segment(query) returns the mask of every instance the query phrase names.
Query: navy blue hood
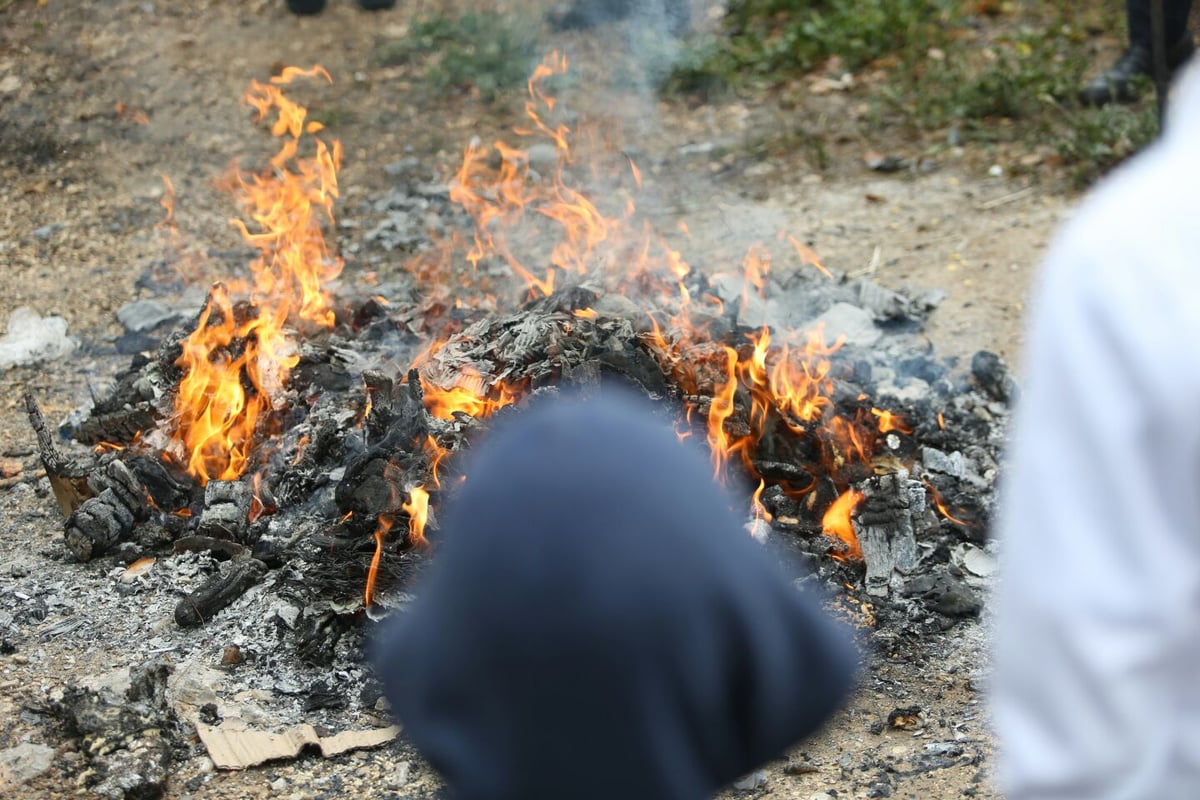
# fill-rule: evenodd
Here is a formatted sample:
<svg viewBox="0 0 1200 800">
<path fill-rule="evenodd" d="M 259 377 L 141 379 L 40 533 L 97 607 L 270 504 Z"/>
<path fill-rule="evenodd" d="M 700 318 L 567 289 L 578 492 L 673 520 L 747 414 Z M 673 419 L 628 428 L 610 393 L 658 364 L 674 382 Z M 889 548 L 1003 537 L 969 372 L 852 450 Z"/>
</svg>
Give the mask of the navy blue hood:
<svg viewBox="0 0 1200 800">
<path fill-rule="evenodd" d="M 467 800 L 698 800 L 775 756 L 820 726 L 850 691 L 856 658 L 848 636 L 823 615 L 815 599 L 794 589 L 768 554 L 745 533 L 731 497 L 713 481 L 707 456 L 695 446 L 683 445 L 645 402 L 621 395 L 585 401 L 559 398 L 522 411 L 494 430 L 469 462 L 464 490 L 443 511 L 442 542 L 410 609 L 388 627 L 376 651 L 377 668 L 395 712 L 412 742 L 447 780 L 452 798 Z"/>
</svg>

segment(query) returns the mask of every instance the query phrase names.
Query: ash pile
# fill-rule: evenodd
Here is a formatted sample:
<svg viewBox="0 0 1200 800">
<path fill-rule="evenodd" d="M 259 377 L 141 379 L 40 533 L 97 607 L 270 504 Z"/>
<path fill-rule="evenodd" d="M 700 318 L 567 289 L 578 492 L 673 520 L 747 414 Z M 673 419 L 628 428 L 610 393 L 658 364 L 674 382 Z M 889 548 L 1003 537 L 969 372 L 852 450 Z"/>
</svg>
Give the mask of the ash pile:
<svg viewBox="0 0 1200 800">
<path fill-rule="evenodd" d="M 621 383 L 645 393 L 682 436 L 708 441 L 721 476 L 745 489 L 749 532 L 793 550 L 829 586 L 873 604 L 880 621 L 924 619 L 937 626 L 980 609 L 969 576 L 989 574 L 985 545 L 1012 382 L 998 358 L 983 351 L 961 368 L 936 359 L 919 329 L 936 298 L 912 298 L 865 281 L 833 281 L 797 271 L 752 291 L 748 279 L 690 277 L 692 296 L 716 298 L 729 311 L 706 313 L 703 338 L 663 345 L 670 336 L 640 304 L 582 281 L 502 315 L 483 310 L 460 313 L 461 330 L 423 358 L 420 338 L 408 329 L 412 306 L 373 298 L 343 303 L 336 328 L 304 343 L 286 389 L 259 425 L 263 463 L 237 479 L 196 479 L 161 436 L 175 410 L 185 329 L 173 332 L 153 355 L 136 357 L 111 394 L 63 434 L 96 450 L 71 459 L 61 454 L 29 398 L 45 464 L 66 519 L 64 543 L 76 560 L 107 558 L 123 564 L 185 552 L 206 553 L 210 578 L 180 598 L 173 617 L 181 627 L 201 626 L 255 584 L 289 584 L 306 606 L 333 602 L 349 616 L 403 594 L 413 571 L 436 552 L 436 510 L 459 486 L 461 455 L 486 436 L 489 425 L 545 394 Z M 806 345 L 821 352 L 795 362 L 820 384 L 800 399 L 821 413 L 804 421 L 788 396 L 762 400 L 785 350 L 762 343 L 776 330 L 808 330 Z M 388 371 L 379 366 L 391 361 L 417 364 Z M 767 316 L 785 321 L 764 327 Z"/>
</svg>

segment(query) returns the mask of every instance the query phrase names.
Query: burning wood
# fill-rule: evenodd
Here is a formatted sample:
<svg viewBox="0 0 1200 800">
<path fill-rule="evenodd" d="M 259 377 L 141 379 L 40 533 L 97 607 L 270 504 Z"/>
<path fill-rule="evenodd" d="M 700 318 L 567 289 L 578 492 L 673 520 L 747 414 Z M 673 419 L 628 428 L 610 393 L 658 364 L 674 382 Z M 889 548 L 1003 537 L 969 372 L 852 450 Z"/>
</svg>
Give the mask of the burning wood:
<svg viewBox="0 0 1200 800">
<path fill-rule="evenodd" d="M 82 442 L 110 441 L 120 448 L 76 463 L 60 456 L 30 399 L 30 416 L 65 515 L 68 547 L 81 561 L 112 550 L 154 526 L 179 549 L 209 548 L 228 560 L 223 570 L 179 603 L 174 616 L 183 627 L 202 624 L 278 566 L 303 564 L 321 579 L 310 584 L 374 605 L 436 538 L 436 509 L 463 477 L 455 456 L 486 431 L 490 417 L 517 412 L 530 396 L 615 382 L 639 387 L 675 419 L 678 435 L 707 441 L 718 480 L 744 484 L 753 535 L 785 531 L 849 583 L 875 597 L 910 597 L 909 577 L 920 571 L 916 542 L 937 535 L 960 537 L 985 527 L 987 501 L 974 501 L 970 526 L 948 515 L 946 502 L 961 508 L 961 490 L 995 465 L 990 430 L 973 399 L 910 341 L 897 356 L 876 343 L 875 321 L 919 323 L 923 305 L 896 293 L 837 278 L 807 246 L 788 236 L 784 255 L 753 247 L 736 273 L 696 270 L 637 214 L 632 188 L 620 186 L 601 203 L 571 183 L 571 131 L 559 120 L 544 81 L 566 69 L 566 60 L 553 55 L 530 78 L 525 138 L 554 148 L 554 174 L 536 175 L 526 147 L 470 144 L 449 191 L 475 223 L 456 260 L 452 244 L 414 257 L 408 267 L 423 292 L 407 304 L 380 297 L 334 298 L 326 285 L 343 267 L 321 235 L 332 218 L 341 148 L 317 138 L 321 128 L 279 89 L 299 77 L 330 79 L 322 69 L 286 70 L 268 85 L 254 83 L 246 97 L 284 142 L 266 172 L 231 180 L 250 221 L 235 223 L 258 252 L 249 282 L 214 285 L 193 329 L 168 338 L 152 357 L 140 357 L 73 433 Z M 1003 367 L 986 358 L 974 370 L 990 401 L 1009 390 Z M 837 323 L 848 308 L 873 328 L 870 350 Z M 313 627 L 311 651 L 324 654 L 341 628 L 333 623 Z M 977 434 L 973 458 L 952 462 L 965 433 Z M 927 507 L 923 480 L 950 527 L 943 532 Z M 406 356 L 400 332 L 421 337 L 420 352 Z M 637 166 L 628 161 L 620 181 L 641 182 Z M 519 284 L 512 293 L 498 277 L 508 274 Z M 780 270 L 793 257 L 803 269 Z"/>
</svg>

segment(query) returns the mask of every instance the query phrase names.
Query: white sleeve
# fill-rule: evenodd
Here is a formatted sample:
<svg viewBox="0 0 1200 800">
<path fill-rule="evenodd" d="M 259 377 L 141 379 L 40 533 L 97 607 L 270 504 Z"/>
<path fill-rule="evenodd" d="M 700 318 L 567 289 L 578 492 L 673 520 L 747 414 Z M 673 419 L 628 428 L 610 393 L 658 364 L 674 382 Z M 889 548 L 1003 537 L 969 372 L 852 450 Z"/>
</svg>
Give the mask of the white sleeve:
<svg viewBox="0 0 1200 800">
<path fill-rule="evenodd" d="M 1150 177 L 1127 180 L 1084 210 L 1049 256 L 1026 351 L 1025 390 L 1018 407 L 1000 518 L 1003 573 L 998 591 L 993 713 L 1001 750 L 1001 781 L 1010 800 L 1200 799 L 1200 312 L 1200 219 L 1192 189 L 1183 209 L 1154 193 L 1157 159 L 1145 169 Z M 1114 202 L 1118 188 L 1128 196 Z"/>
</svg>

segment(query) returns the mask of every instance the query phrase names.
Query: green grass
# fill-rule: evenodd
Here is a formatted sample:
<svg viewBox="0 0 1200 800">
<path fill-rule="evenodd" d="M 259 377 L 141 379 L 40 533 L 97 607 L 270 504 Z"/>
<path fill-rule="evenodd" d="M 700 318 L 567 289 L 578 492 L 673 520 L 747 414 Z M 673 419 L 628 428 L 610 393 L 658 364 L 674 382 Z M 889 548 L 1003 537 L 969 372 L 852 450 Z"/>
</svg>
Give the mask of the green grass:
<svg viewBox="0 0 1200 800">
<path fill-rule="evenodd" d="M 1094 64 L 1089 30 L 1113 25 L 1109 9 L 1074 3 L 1035 2 L 1007 3 L 1008 11 L 995 18 L 966 14 L 963 2 L 943 0 L 817 0 L 732 0 L 717 38 L 693 45 L 662 87 L 667 94 L 705 100 L 727 93 L 763 96 L 787 86 L 837 57 L 840 68 L 857 74 L 882 71 L 886 78 L 853 90 L 872 110 L 856 134 L 869 140 L 902 139 L 914 146 L 937 147 L 951 137 L 969 146 L 1021 145 L 1042 150 L 1051 146 L 1073 183 L 1085 185 L 1151 140 L 1158 131 L 1151 92 L 1136 106 L 1097 109 L 1080 107 L 1075 98 L 1084 78 L 1103 65 Z"/>
<path fill-rule="evenodd" d="M 375 60 L 382 66 L 413 64 L 426 67 L 426 79 L 436 91 L 477 92 L 484 101 L 491 102 L 500 95 L 523 86 L 539 55 L 537 37 L 541 23 L 520 16 L 468 13 L 455 17 L 437 15 L 416 21 L 405 39 L 378 47 Z"/>
</svg>

